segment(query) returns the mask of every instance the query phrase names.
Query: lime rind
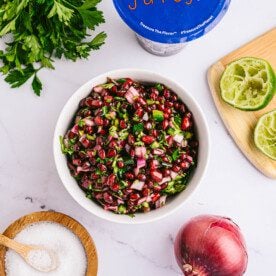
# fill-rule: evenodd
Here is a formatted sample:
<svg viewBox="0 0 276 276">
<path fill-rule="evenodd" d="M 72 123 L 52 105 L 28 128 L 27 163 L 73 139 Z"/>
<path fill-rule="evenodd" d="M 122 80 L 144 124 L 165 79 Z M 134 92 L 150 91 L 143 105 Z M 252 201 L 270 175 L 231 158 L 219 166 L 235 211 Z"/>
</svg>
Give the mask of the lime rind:
<svg viewBox="0 0 276 276">
<path fill-rule="evenodd" d="M 269 157 L 274 160 L 276 160 L 276 109 L 274 109 L 274 110 L 262 116 L 259 120 L 255 129 L 254 136 L 254 141 L 256 145 L 263 153 Z"/>
<path fill-rule="evenodd" d="M 246 58 L 243 58 L 233 62 L 228 65 L 220 81 L 221 95 L 224 101 L 237 108 L 244 110 L 258 110 L 265 107 L 271 100 L 276 90 L 276 77 L 272 68 L 265 60 L 250 57 Z"/>
</svg>

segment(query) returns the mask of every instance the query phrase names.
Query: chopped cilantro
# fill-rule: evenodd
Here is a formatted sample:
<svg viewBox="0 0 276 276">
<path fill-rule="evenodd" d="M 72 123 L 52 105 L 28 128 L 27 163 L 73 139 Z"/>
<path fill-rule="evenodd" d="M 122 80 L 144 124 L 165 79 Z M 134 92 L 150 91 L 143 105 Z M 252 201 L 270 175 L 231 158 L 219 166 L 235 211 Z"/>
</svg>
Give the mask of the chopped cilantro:
<svg viewBox="0 0 276 276">
<path fill-rule="evenodd" d="M 141 123 L 133 125 L 133 133 L 139 133 L 143 131 L 144 127 L 143 123 Z"/>
</svg>

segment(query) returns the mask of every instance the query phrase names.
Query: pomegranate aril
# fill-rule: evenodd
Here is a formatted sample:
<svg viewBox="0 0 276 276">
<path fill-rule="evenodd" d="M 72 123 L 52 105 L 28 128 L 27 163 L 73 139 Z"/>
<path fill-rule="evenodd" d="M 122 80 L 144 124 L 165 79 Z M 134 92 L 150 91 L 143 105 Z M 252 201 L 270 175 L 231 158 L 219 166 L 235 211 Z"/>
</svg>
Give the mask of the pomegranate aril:
<svg viewBox="0 0 276 276">
<path fill-rule="evenodd" d="M 120 120 L 120 128 L 123 129 L 127 128 L 127 125 L 125 121 L 124 120 Z"/>
<path fill-rule="evenodd" d="M 163 130 L 166 130 L 169 125 L 169 124 L 168 120 L 164 120 L 162 123 L 162 126 Z"/>
<path fill-rule="evenodd" d="M 113 199 L 111 195 L 106 192 L 103 194 L 103 198 L 106 203 L 113 203 Z"/>
<path fill-rule="evenodd" d="M 98 100 L 91 100 L 90 102 L 89 100 L 89 104 L 87 101 L 87 105 L 90 107 L 92 107 L 97 108 L 102 107 L 103 104 L 102 101 Z"/>
<path fill-rule="evenodd" d="M 91 179 L 94 180 L 100 179 L 99 178 L 100 176 L 98 174 L 94 173 L 91 174 Z"/>
<path fill-rule="evenodd" d="M 151 136 L 145 135 L 147 136 L 143 136 L 141 139 L 144 143 L 150 145 L 148 144 L 152 144 L 155 140 L 155 138 Z"/>
<path fill-rule="evenodd" d="M 180 165 L 183 170 L 184 168 L 184 170 L 189 168 L 190 167 L 190 163 L 185 161 L 183 162 L 181 162 Z"/>
<path fill-rule="evenodd" d="M 136 115 L 141 118 L 144 114 L 144 112 L 142 108 L 138 108 L 135 113 L 135 115 Z"/>
<path fill-rule="evenodd" d="M 119 168 L 123 168 L 124 166 L 124 162 L 123 161 L 119 161 L 118 160 L 117 165 Z"/>
<path fill-rule="evenodd" d="M 174 108 L 177 110 L 178 110 L 180 105 L 179 102 L 175 102 L 174 104 Z"/>
<path fill-rule="evenodd" d="M 161 190 L 163 190 L 167 188 L 168 184 L 169 183 L 165 183 L 160 186 L 161 188 Z"/>
<path fill-rule="evenodd" d="M 150 160 L 149 163 L 150 170 L 154 170 L 154 169 L 158 168 L 159 164 L 159 161 L 157 160 Z"/>
<path fill-rule="evenodd" d="M 103 126 L 104 122 L 102 118 L 98 116 L 96 117 L 95 118 L 95 124 L 99 126 Z"/>
<path fill-rule="evenodd" d="M 135 201 L 139 199 L 140 198 L 139 194 L 135 193 L 131 193 L 133 194 L 130 194 L 130 199 L 131 201 Z"/>
<path fill-rule="evenodd" d="M 146 180 L 146 176 L 143 174 L 138 174 L 137 178 L 139 179 L 137 180 L 144 181 Z"/>
<path fill-rule="evenodd" d="M 178 99 L 177 95 L 173 93 L 171 97 L 171 99 L 173 102 L 178 100 Z"/>
<path fill-rule="evenodd" d="M 133 174 L 129 172 L 128 171 L 125 175 L 127 180 L 128 179 L 133 180 L 134 178 L 134 174 Z"/>
<path fill-rule="evenodd" d="M 181 128 L 183 131 L 188 130 L 191 126 L 191 122 L 189 118 L 188 117 L 184 117 L 181 124 Z"/>
<path fill-rule="evenodd" d="M 158 96 L 156 93 L 152 92 L 150 95 L 150 98 L 155 101 L 157 100 Z"/>
<path fill-rule="evenodd" d="M 92 157 L 93 158 L 89 158 L 89 160 L 90 164 L 94 166 L 97 162 L 96 158 Z"/>
<path fill-rule="evenodd" d="M 161 197 L 159 193 L 156 193 L 152 195 L 152 202 L 155 202 Z"/>
<path fill-rule="evenodd" d="M 69 140 L 70 139 L 74 139 L 77 135 L 77 134 L 72 132 L 71 130 L 68 135 Z"/>
<path fill-rule="evenodd" d="M 98 166 L 99 170 L 103 172 L 106 171 L 107 171 L 107 167 L 103 164 L 99 163 L 101 164 L 98 164 Z"/>
<path fill-rule="evenodd" d="M 154 181 L 159 183 L 160 182 L 162 181 L 163 177 L 162 173 L 161 172 L 156 170 L 152 170 L 150 173 L 151 177 Z"/>
<path fill-rule="evenodd" d="M 165 103 L 165 107 L 172 108 L 174 105 L 174 103 L 169 101 L 166 101 Z"/>
<path fill-rule="evenodd" d="M 114 140 L 112 140 L 109 144 L 110 149 L 111 148 L 115 148 L 117 146 L 117 142 Z"/>
<path fill-rule="evenodd" d="M 111 190 L 116 191 L 118 191 L 120 187 L 119 188 L 119 184 L 115 183 L 112 185 L 111 186 Z"/>
<path fill-rule="evenodd" d="M 128 141 L 129 145 L 133 145 L 135 143 L 135 139 L 133 135 L 131 134 L 129 134 L 128 137 Z"/>
<path fill-rule="evenodd" d="M 142 191 L 142 195 L 145 197 L 150 195 L 150 189 L 148 188 L 144 188 Z"/>
<path fill-rule="evenodd" d="M 132 158 L 136 157 L 135 156 L 135 150 L 134 149 L 130 149 L 130 152 L 129 153 Z"/>
<path fill-rule="evenodd" d="M 141 106 L 142 105 L 138 102 L 134 102 L 136 103 L 133 103 L 133 107 L 135 111 L 136 110 L 140 108 Z"/>
<path fill-rule="evenodd" d="M 169 169 L 164 169 L 162 172 L 164 177 L 169 176 L 170 176 L 171 172 Z"/>
<path fill-rule="evenodd" d="M 166 99 L 170 99 L 171 95 L 170 91 L 168 89 L 164 89 L 163 94 Z"/>
<path fill-rule="evenodd" d="M 116 178 L 115 174 L 110 174 L 107 181 L 107 184 L 110 185 L 114 184 Z"/>
<path fill-rule="evenodd" d="M 85 126 L 84 128 L 84 132 L 88 134 L 92 134 L 93 132 L 93 127 L 91 126 Z"/>
<path fill-rule="evenodd" d="M 105 159 L 106 155 L 105 151 L 102 149 L 101 148 L 98 152 L 98 155 L 101 159 Z"/>
<path fill-rule="evenodd" d="M 179 166 L 175 165 L 172 167 L 172 171 L 176 172 L 176 173 L 180 171 L 181 169 Z"/>
<path fill-rule="evenodd" d="M 84 136 L 80 138 L 80 141 L 83 146 L 83 147 L 88 148 L 90 145 L 90 141 Z"/>
<path fill-rule="evenodd" d="M 104 119 L 103 122 L 103 126 L 105 126 L 105 127 L 109 125 L 110 123 L 110 121 L 108 119 Z"/>
<path fill-rule="evenodd" d="M 113 149 L 109 149 L 107 155 L 108 158 L 111 158 L 116 156 L 117 152 L 117 151 Z"/>
<path fill-rule="evenodd" d="M 80 166 L 82 162 L 81 161 L 80 159 L 73 159 L 72 162 L 74 165 L 79 166 Z"/>
<path fill-rule="evenodd" d="M 103 138 L 98 136 L 96 139 L 96 144 L 100 146 L 104 145 L 103 144 Z"/>
<path fill-rule="evenodd" d="M 104 97 L 104 101 L 107 103 L 111 103 L 113 101 L 113 97 L 111 95 L 107 95 Z"/>
</svg>

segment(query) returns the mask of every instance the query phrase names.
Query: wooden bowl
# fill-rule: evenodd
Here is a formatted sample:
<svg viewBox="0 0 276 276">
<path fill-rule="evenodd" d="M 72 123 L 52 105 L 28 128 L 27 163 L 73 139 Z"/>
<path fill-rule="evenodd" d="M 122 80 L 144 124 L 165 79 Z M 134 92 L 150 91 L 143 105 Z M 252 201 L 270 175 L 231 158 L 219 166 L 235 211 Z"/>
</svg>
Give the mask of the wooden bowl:
<svg viewBox="0 0 276 276">
<path fill-rule="evenodd" d="M 40 212 L 32 213 L 28 215 L 22 217 L 17 220 L 8 227 L 3 234 L 4 235 L 12 239 L 20 232 L 26 227 L 31 224 L 39 222 L 53 222 L 58 223 L 62 225 L 73 232 L 80 240 L 85 250 L 87 258 L 87 267 L 86 276 L 96 276 L 98 268 L 98 259 L 95 245 L 90 235 L 84 227 L 78 222 L 72 218 L 64 214 L 50 211 Z M 5 260 L 6 248 L 0 245 L 0 275 L 5 276 Z"/>
</svg>

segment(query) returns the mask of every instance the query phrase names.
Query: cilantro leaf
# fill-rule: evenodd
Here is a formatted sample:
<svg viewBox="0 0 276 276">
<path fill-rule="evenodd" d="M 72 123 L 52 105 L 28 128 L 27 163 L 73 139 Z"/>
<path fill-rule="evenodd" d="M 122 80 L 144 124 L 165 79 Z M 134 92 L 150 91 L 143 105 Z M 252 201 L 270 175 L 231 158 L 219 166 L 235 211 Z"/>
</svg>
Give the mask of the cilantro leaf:
<svg viewBox="0 0 276 276">
<path fill-rule="evenodd" d="M 133 125 L 133 132 L 135 133 L 139 133 L 143 131 L 144 127 L 143 123 L 141 123 Z"/>
<path fill-rule="evenodd" d="M 42 84 L 40 80 L 37 76 L 35 73 L 35 75 L 32 83 L 32 87 L 34 91 L 37 96 L 41 96 L 40 95 L 42 88 Z"/>
<path fill-rule="evenodd" d="M 98 11 L 82 9 L 79 8 L 78 10 L 82 18 L 84 23 L 89 29 L 94 30 L 95 28 L 96 25 L 97 27 L 100 23 L 104 23 L 105 21 L 103 15 L 104 14 L 100 11 Z"/>
<path fill-rule="evenodd" d="M 18 70 L 17 69 L 10 71 L 8 75 L 4 80 L 10 84 L 12 88 L 18 87 L 22 85 L 30 78 L 35 74 L 35 71 L 33 67 L 27 67 L 21 72 Z"/>
<path fill-rule="evenodd" d="M 85 1 L 80 8 L 83 9 L 89 9 L 93 8 L 102 1 L 100 0 L 85 0 Z"/>
<path fill-rule="evenodd" d="M 0 51 L 0 71 L 3 75 L 7 75 L 5 79 L 11 86 L 12 88 L 19 87 L 33 77 L 32 83 L 32 87 L 36 95 L 40 95 L 42 88 L 42 84 L 35 73 L 44 68 L 54 69 L 53 56 L 59 59 L 63 58 L 75 61 L 80 58 L 87 58 L 92 50 L 98 50 L 105 42 L 107 36 L 103 31 L 87 40 L 88 34 L 88 29 L 94 30 L 100 24 L 104 22 L 103 13 L 97 9 L 97 5 L 102 1 L 100 0 L 27 0 L 0 0 L 0 37 L 10 33 L 11 41 L 7 44 L 6 49 Z"/>
</svg>

